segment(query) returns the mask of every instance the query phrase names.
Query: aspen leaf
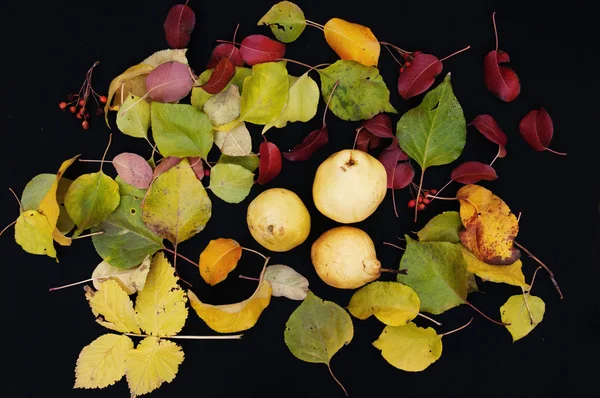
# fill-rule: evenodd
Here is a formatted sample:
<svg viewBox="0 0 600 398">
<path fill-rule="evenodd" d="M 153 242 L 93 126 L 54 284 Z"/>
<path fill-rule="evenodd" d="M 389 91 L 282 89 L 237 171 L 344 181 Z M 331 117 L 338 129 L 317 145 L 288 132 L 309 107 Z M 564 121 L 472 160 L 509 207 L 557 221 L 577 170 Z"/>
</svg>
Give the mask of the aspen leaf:
<svg viewBox="0 0 600 398">
<path fill-rule="evenodd" d="M 142 206 L 142 218 L 146 226 L 152 231 L 161 237 L 167 239 L 175 245 L 188 239 L 204 229 L 211 216 L 212 204 L 203 185 L 196 177 L 186 158 L 181 163 L 162 174 L 157 178 L 149 189 Z"/>
<path fill-rule="evenodd" d="M 242 249 L 238 242 L 232 239 L 219 238 L 215 240 L 211 240 L 207 246 L 200 255 L 199 262 L 199 267 L 200 273 L 205 282 L 212 286 L 226 279 L 228 275 L 236 266 L 242 254 Z"/>
<path fill-rule="evenodd" d="M 366 66 L 377 66 L 380 53 L 380 45 L 378 40 L 369 28 L 358 24 L 349 22 L 339 18 L 331 18 L 324 26 L 324 32 L 325 38 L 330 47 L 338 54 L 342 60 L 350 60 L 358 62 Z"/>
<path fill-rule="evenodd" d="M 34 210 L 29 210 L 21 213 L 18 218 L 15 225 L 15 240 L 25 251 L 32 254 L 47 255 L 52 258 L 56 258 L 56 253 L 53 242 L 53 229 L 48 221 L 47 217 Z"/>
<path fill-rule="evenodd" d="M 221 151 L 222 154 L 233 156 L 245 156 L 251 153 L 252 149 L 252 145 L 251 136 L 244 122 L 238 122 L 233 123 L 233 127 L 224 131 L 215 131 L 214 136 L 214 142 Z"/>
<path fill-rule="evenodd" d="M 348 305 L 348 309 L 351 314 L 357 318 L 363 320 L 373 315 L 383 323 L 390 326 L 401 326 L 406 324 L 417 316 L 419 312 L 420 304 L 419 298 L 413 289 L 397 282 L 391 282 L 375 281 L 363 287 L 353 295 Z"/>
<path fill-rule="evenodd" d="M 124 152 L 114 157 L 112 163 L 120 177 L 127 183 L 139 189 L 147 189 L 152 181 L 153 177 L 153 170 L 146 160 L 141 156 L 134 153 Z"/>
<path fill-rule="evenodd" d="M 146 194 L 147 190 L 145 189 L 138 189 L 131 185 L 126 183 L 120 176 L 116 176 L 115 181 L 119 187 L 119 193 L 121 197 L 127 196 L 131 196 L 138 199 L 144 198 Z"/>
<path fill-rule="evenodd" d="M 240 115 L 241 99 L 238 87 L 234 85 L 230 85 L 228 89 L 211 97 L 204 105 L 203 109 L 213 126 L 221 126 L 236 120 Z"/>
<path fill-rule="evenodd" d="M 272 288 L 272 295 L 276 297 L 285 297 L 292 300 L 303 300 L 306 298 L 309 286 L 309 282 L 306 278 L 289 266 L 283 265 L 272 265 L 266 267 L 265 275 L 264 277 L 270 284 Z"/>
<path fill-rule="evenodd" d="M 322 97 L 327 101 L 337 81 L 340 81 L 331 99 L 329 107 L 332 112 L 342 120 L 351 121 L 365 120 L 383 112 L 398 113 L 389 101 L 390 93 L 377 68 L 372 66 L 366 66 L 354 61 L 339 60 L 325 69 L 317 69 L 320 75 Z"/>
<path fill-rule="evenodd" d="M 264 309 L 269 305 L 272 292 L 271 285 L 267 281 L 263 279 L 264 272 L 263 272 L 257 289 L 250 298 L 238 303 L 223 305 L 212 305 L 204 303 L 190 290 L 188 290 L 188 296 L 192 307 L 200 318 L 213 330 L 220 333 L 233 333 L 243 331 L 251 328 L 255 325 Z"/>
<path fill-rule="evenodd" d="M 75 225 L 68 215 L 65 208 L 64 202 L 66 194 L 73 181 L 62 176 L 58 183 L 56 199 L 59 204 L 60 210 L 55 230 L 54 229 L 53 236 L 56 242 L 67 247 L 71 243 L 71 239 L 63 235 L 68 233 L 73 229 Z"/>
<path fill-rule="evenodd" d="M 411 322 L 403 326 L 386 326 L 382 333 L 373 345 L 380 350 L 385 360 L 393 366 L 404 371 L 415 372 L 422 371 L 440 358 L 442 351 L 442 336 L 437 334 L 433 328 L 421 328 Z"/>
<path fill-rule="evenodd" d="M 244 81 L 247 77 L 252 75 L 252 69 L 245 67 L 240 67 L 236 66 L 234 75 L 227 85 L 220 91 L 222 92 L 228 89 L 231 85 L 235 85 L 238 87 L 240 94 L 242 94 Z M 208 93 L 200 87 L 196 87 L 192 89 L 191 100 L 191 105 L 202 111 L 205 104 L 213 95 Z M 208 69 L 201 74 L 197 79 L 197 84 L 202 85 L 208 81 L 212 75 L 214 69 Z"/>
<path fill-rule="evenodd" d="M 257 25 L 264 25 L 269 26 L 274 36 L 280 41 L 284 43 L 289 43 L 294 41 L 299 37 L 306 27 L 306 20 L 303 12 L 300 7 L 293 3 L 288 1 L 281 1 L 271 7 L 271 9 L 258 21 Z"/>
<path fill-rule="evenodd" d="M 527 294 L 511 296 L 500 309 L 502 322 L 507 323 L 505 326 L 512 336 L 514 342 L 528 335 L 543 319 L 545 311 L 545 303 L 541 298 Z M 531 315 L 528 310 L 528 306 L 531 311 Z"/>
<path fill-rule="evenodd" d="M 457 197 L 460 202 L 460 214 L 465 230 L 460 233 L 462 244 L 479 259 L 488 264 L 495 265 L 507 265 L 515 263 L 520 257 L 520 251 L 512 245 L 519 229 L 517 218 L 511 211 L 504 201 L 487 189 L 477 185 L 466 185 L 457 191 Z"/>
<path fill-rule="evenodd" d="M 151 392 L 158 388 L 165 382 L 170 383 L 175 377 L 178 371 L 178 367 L 184 361 L 184 354 L 180 346 L 170 341 L 161 339 L 154 337 L 147 337 L 141 341 L 135 349 L 128 351 L 125 364 L 126 373 L 126 377 L 132 398 Z"/>
<path fill-rule="evenodd" d="M 525 282 L 525 278 L 522 269 L 522 264 L 521 260 L 517 260 L 514 264 L 499 266 L 486 264 L 486 263 L 478 259 L 469 251 L 463 247 L 462 251 L 467 264 L 467 271 L 480 277 L 483 281 L 487 281 L 499 283 L 505 283 L 511 285 L 523 287 L 525 290 L 529 289 L 529 285 Z"/>
<path fill-rule="evenodd" d="M 220 164 L 234 164 L 239 165 L 252 172 L 254 172 L 259 166 L 260 161 L 258 156 L 251 154 L 244 156 L 231 156 L 224 154 L 221 155 L 217 163 Z"/>
<path fill-rule="evenodd" d="M 150 267 L 151 261 L 151 256 L 147 256 L 139 266 L 126 269 L 115 267 L 104 261 L 103 261 L 97 265 L 92 274 L 94 288 L 99 289 L 102 282 L 102 278 L 109 278 L 117 282 L 124 291 L 129 295 L 131 295 L 139 291 L 143 290 Z"/>
<path fill-rule="evenodd" d="M 136 318 L 132 302 L 125 291 L 117 281 L 110 279 L 99 283 L 99 289 L 95 291 L 87 286 L 85 296 L 96 318 L 96 322 L 109 329 L 124 333 L 140 333 L 140 330 L 136 322 Z"/>
<path fill-rule="evenodd" d="M 136 300 L 135 317 L 140 328 L 148 334 L 161 337 L 174 335 L 181 331 L 185 323 L 188 313 L 185 304 L 187 300 L 185 293 L 177 283 L 178 279 L 174 274 L 174 268 L 170 265 L 163 252 L 159 252 L 154 257 L 146 281 L 144 289 L 139 292 Z"/>
<path fill-rule="evenodd" d="M 147 138 L 147 133 L 150 126 L 151 118 L 150 116 L 151 112 L 150 104 L 137 95 L 129 94 L 117 113 L 116 121 L 118 129 L 123 133 L 130 136 L 138 138 Z"/>
<path fill-rule="evenodd" d="M 83 348 L 78 357 L 75 371 L 76 379 L 74 388 L 83 388 L 87 389 L 98 388 L 103 388 L 113 384 L 121 379 L 125 374 L 125 359 L 128 352 L 134 348 L 133 342 L 128 336 L 108 333 L 101 336 L 88 345 Z"/>
<path fill-rule="evenodd" d="M 228 203 L 239 203 L 247 197 L 254 183 L 254 174 L 245 168 L 235 164 L 218 164 L 211 169 L 209 189 L 218 197 Z"/>
<path fill-rule="evenodd" d="M 442 242 L 459 243 L 460 241 L 459 233 L 463 228 L 461 219 L 459 213 L 454 211 L 448 211 L 436 216 L 427 223 L 417 234 L 421 242 Z"/>
<path fill-rule="evenodd" d="M 240 120 L 256 124 L 264 125 L 275 122 L 283 110 L 288 100 L 289 80 L 287 71 L 284 62 L 267 62 L 252 66 L 252 75 L 246 78 L 243 83 L 243 89 L 241 97 L 241 113 Z"/>
</svg>

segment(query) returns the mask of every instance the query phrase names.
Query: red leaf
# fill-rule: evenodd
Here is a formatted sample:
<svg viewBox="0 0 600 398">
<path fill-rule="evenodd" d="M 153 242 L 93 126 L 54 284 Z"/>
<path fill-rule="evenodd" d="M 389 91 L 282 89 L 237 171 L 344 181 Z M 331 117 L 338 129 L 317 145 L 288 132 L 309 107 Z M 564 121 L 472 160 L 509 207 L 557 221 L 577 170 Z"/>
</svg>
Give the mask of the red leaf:
<svg viewBox="0 0 600 398">
<path fill-rule="evenodd" d="M 378 137 L 385 138 L 394 138 L 391 119 L 385 113 L 380 113 L 371 118 L 367 120 L 362 122 L 361 127 L 362 127 L 372 134 Z"/>
<path fill-rule="evenodd" d="M 200 87 L 205 91 L 210 94 L 216 94 L 222 91 L 225 86 L 230 82 L 235 73 L 235 68 L 230 59 L 224 57 L 219 61 L 214 70 L 208 81 Z"/>
<path fill-rule="evenodd" d="M 469 161 L 463 163 L 454 169 L 451 174 L 451 180 L 464 184 L 473 184 L 483 180 L 492 181 L 498 178 L 496 172 L 492 166 L 476 161 Z"/>
<path fill-rule="evenodd" d="M 538 110 L 532 110 L 523 118 L 519 124 L 519 130 L 521 135 L 524 139 L 534 150 L 539 151 L 549 150 L 550 151 L 559 154 L 564 155 L 563 153 L 559 153 L 549 149 L 548 146 L 552 139 L 554 130 L 552 118 L 543 107 Z"/>
<path fill-rule="evenodd" d="M 200 157 L 187 157 L 188 161 L 197 178 L 197 179 L 201 181 L 205 175 L 202 161 Z"/>
<path fill-rule="evenodd" d="M 503 147 L 505 147 L 507 143 L 507 136 L 501 129 L 495 120 L 491 115 L 486 114 L 482 114 L 475 117 L 471 123 L 474 127 L 490 141 Z"/>
<path fill-rule="evenodd" d="M 395 138 L 392 143 L 392 144 L 381 152 L 377 159 L 383 164 L 386 171 L 387 177 L 387 187 L 395 189 L 395 190 L 404 188 L 409 185 L 414 178 L 415 173 L 411 164 L 407 162 L 398 163 L 398 162 L 409 160 L 408 156 L 403 152 Z"/>
<path fill-rule="evenodd" d="M 498 158 L 503 158 L 505 157 L 507 153 L 505 147 L 501 146 L 499 147 Z"/>
<path fill-rule="evenodd" d="M 485 84 L 489 91 L 502 100 L 506 102 L 511 102 L 519 95 L 521 86 L 517 75 L 510 67 L 499 64 L 511 61 L 509 55 L 502 51 L 492 51 L 484 58 L 484 78 Z"/>
<path fill-rule="evenodd" d="M 170 156 L 169 157 L 163 158 L 161 161 L 154 170 L 153 174 L 153 178 L 156 178 L 161 174 L 167 171 L 178 164 L 182 161 L 182 158 Z"/>
<path fill-rule="evenodd" d="M 232 44 L 228 43 L 222 43 L 215 47 L 207 64 L 206 69 L 211 69 L 215 67 L 222 58 L 229 58 L 233 65 L 240 67 L 244 66 L 244 62 L 239 49 Z"/>
<path fill-rule="evenodd" d="M 194 83 L 189 66 L 175 61 L 171 61 L 162 64 L 148 74 L 145 81 L 148 94 L 153 100 L 161 102 L 175 102 L 183 98 L 188 95 L 192 88 Z"/>
<path fill-rule="evenodd" d="M 260 158 L 259 173 L 257 183 L 263 185 L 271 181 L 281 172 L 282 166 L 282 156 L 278 147 L 273 143 L 264 141 L 260 146 L 259 151 Z"/>
<path fill-rule="evenodd" d="M 124 152 L 114 157 L 112 163 L 118 174 L 123 180 L 126 183 L 140 189 L 147 189 L 150 185 L 152 181 L 153 175 L 152 169 L 148 163 L 144 158 L 137 154 Z"/>
<path fill-rule="evenodd" d="M 168 44 L 175 49 L 185 48 L 189 42 L 191 33 L 194 29 L 195 25 L 195 15 L 192 9 L 186 5 L 178 4 L 171 8 L 168 13 L 164 23 L 164 28 Z"/>
<path fill-rule="evenodd" d="M 368 152 L 368 149 L 374 149 L 380 145 L 382 138 L 375 136 L 365 129 L 361 128 L 357 135 L 355 148 L 364 152 Z"/>
<path fill-rule="evenodd" d="M 321 129 L 315 130 L 305 137 L 301 144 L 296 145 L 290 152 L 281 154 L 283 157 L 291 161 L 304 161 L 310 158 L 313 154 L 315 152 L 324 146 L 328 143 L 328 130 L 326 126 Z"/>
<path fill-rule="evenodd" d="M 428 90 L 434 82 L 436 77 L 443 71 L 443 64 L 433 55 L 416 51 L 410 65 L 405 67 L 400 74 L 398 81 L 398 92 L 405 100 L 418 95 Z"/>
<path fill-rule="evenodd" d="M 277 59 L 284 57 L 286 49 L 285 44 L 279 42 L 271 39 L 263 35 L 256 34 L 246 37 L 242 42 L 240 51 L 242 57 L 246 64 L 252 66 L 256 64 L 275 61 Z"/>
</svg>

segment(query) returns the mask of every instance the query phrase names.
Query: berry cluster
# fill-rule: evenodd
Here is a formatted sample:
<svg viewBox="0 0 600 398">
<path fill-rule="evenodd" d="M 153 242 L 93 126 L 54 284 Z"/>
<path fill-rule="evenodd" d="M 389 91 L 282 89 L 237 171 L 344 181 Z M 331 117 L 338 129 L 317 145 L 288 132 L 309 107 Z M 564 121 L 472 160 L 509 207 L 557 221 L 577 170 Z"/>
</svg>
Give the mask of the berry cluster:
<svg viewBox="0 0 600 398">
<path fill-rule="evenodd" d="M 412 199 L 408 201 L 408 206 L 409 208 L 413 208 L 417 205 L 417 210 L 420 211 L 424 210 L 426 207 L 431 201 L 432 200 L 426 197 L 429 195 L 433 195 L 437 194 L 438 191 L 435 189 L 432 189 L 428 190 L 424 190 L 420 196 L 416 200 Z"/>
<path fill-rule="evenodd" d="M 400 68 L 400 73 L 403 73 L 405 68 L 411 66 L 413 58 L 414 58 L 413 54 L 408 52 L 406 52 L 402 54 L 402 57 L 404 61 L 404 63 Z"/>
</svg>

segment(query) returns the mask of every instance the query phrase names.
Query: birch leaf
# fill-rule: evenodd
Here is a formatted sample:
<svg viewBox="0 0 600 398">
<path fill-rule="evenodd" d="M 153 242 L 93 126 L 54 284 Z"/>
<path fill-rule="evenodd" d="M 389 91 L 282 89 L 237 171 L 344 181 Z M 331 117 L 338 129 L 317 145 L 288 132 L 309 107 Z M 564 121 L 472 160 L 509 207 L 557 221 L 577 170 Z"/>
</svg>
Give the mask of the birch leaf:
<svg viewBox="0 0 600 398">
<path fill-rule="evenodd" d="M 364 286 L 353 295 L 348 305 L 348 309 L 351 314 L 357 318 L 363 320 L 373 315 L 383 323 L 390 326 L 401 326 L 406 324 L 417 316 L 419 312 L 420 304 L 419 298 L 413 289 L 409 287 L 396 282 L 389 282 L 377 281 Z"/>
<path fill-rule="evenodd" d="M 218 197 L 228 203 L 239 203 L 247 197 L 254 183 L 254 174 L 245 168 L 235 164 L 218 164 L 211 169 L 209 189 Z"/>
<path fill-rule="evenodd" d="M 529 334 L 543 319 L 545 311 L 545 303 L 541 298 L 527 294 L 511 296 L 500 309 L 502 322 L 507 323 L 506 327 L 513 337 L 513 342 L 518 340 Z M 531 311 L 531 315 L 528 310 L 528 306 Z"/>
<path fill-rule="evenodd" d="M 103 282 L 99 283 L 99 290 L 95 291 L 88 287 L 86 290 L 85 296 L 91 308 L 97 323 L 109 329 L 124 333 L 140 333 L 136 320 L 133 304 L 128 295 L 121 287 L 118 282 L 109 279 Z"/>
<path fill-rule="evenodd" d="M 241 100 L 238 87 L 234 85 L 230 85 L 228 89 L 215 95 L 208 99 L 204 105 L 203 109 L 213 126 L 222 126 L 235 120 L 240 116 Z"/>
<path fill-rule="evenodd" d="M 99 290 L 103 279 L 98 278 L 109 278 L 117 282 L 124 291 L 129 295 L 131 295 L 139 291 L 143 290 L 150 267 L 151 260 L 151 256 L 147 256 L 145 260 L 137 267 L 125 269 L 112 266 L 108 262 L 103 261 L 97 265 L 92 274 L 94 288 Z"/>
<path fill-rule="evenodd" d="M 25 251 L 31 254 L 46 255 L 52 258 L 56 258 L 56 253 L 52 236 L 53 230 L 48 221 L 47 217 L 34 210 L 28 210 L 20 214 L 15 225 L 15 240 Z"/>
<path fill-rule="evenodd" d="M 274 122 L 282 112 L 288 99 L 289 81 L 288 74 L 284 62 L 267 62 L 254 65 L 252 69 L 252 76 L 248 77 L 244 80 L 241 101 L 241 113 L 240 120 L 256 124 L 265 125 Z"/>
<path fill-rule="evenodd" d="M 199 262 L 199 267 L 200 273 L 205 282 L 212 286 L 226 279 L 228 275 L 236 266 L 242 254 L 242 248 L 237 241 L 230 239 L 220 238 L 215 240 L 211 240 L 207 246 L 200 255 Z"/>
<path fill-rule="evenodd" d="M 151 108 L 149 103 L 138 96 L 131 94 L 127 96 L 125 101 L 119 109 L 116 119 L 118 129 L 123 133 L 130 136 L 138 138 L 147 138 L 147 133 L 150 126 L 151 118 Z"/>
<path fill-rule="evenodd" d="M 222 154 L 232 156 L 245 156 L 251 153 L 252 149 L 252 145 L 251 136 L 244 122 L 234 122 L 234 126 L 228 130 L 222 131 L 219 130 L 214 132 L 214 142 L 221 151 Z"/>
<path fill-rule="evenodd" d="M 272 265 L 266 267 L 265 278 L 271 285 L 272 289 L 272 295 L 276 297 L 285 297 L 292 300 L 303 300 L 306 298 L 309 287 L 309 283 L 306 278 L 289 266 L 283 265 Z"/>
</svg>

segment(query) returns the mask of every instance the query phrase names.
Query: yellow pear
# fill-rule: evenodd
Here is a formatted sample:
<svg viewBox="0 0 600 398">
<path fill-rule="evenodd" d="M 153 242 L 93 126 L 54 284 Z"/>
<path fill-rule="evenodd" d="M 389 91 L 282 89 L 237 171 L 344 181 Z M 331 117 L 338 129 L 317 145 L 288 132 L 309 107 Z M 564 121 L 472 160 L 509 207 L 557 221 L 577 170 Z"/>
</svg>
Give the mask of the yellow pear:
<svg viewBox="0 0 600 398">
<path fill-rule="evenodd" d="M 335 221 L 346 224 L 360 222 L 370 216 L 377 208 L 385 197 L 387 188 L 387 175 L 384 167 L 377 159 L 362 151 L 356 150 L 342 150 L 332 155 L 318 167 L 313 184 L 313 199 L 317 208 L 322 214 Z"/>
<path fill-rule="evenodd" d="M 309 234 L 311 225 L 310 214 L 301 199 L 292 191 L 281 188 L 272 188 L 261 193 L 250 203 L 247 213 L 247 223 L 251 234 L 258 243 L 269 250 L 276 252 L 283 252 L 291 250 L 305 241 Z"/>
<path fill-rule="evenodd" d="M 362 286 L 380 277 L 381 264 L 377 258 L 373 242 L 365 232 L 357 228 L 348 226 L 341 226 L 329 230 L 322 234 L 313 244 L 311 250 L 311 259 L 317 273 L 324 282 L 333 287 L 344 289 L 354 289 Z"/>
</svg>

